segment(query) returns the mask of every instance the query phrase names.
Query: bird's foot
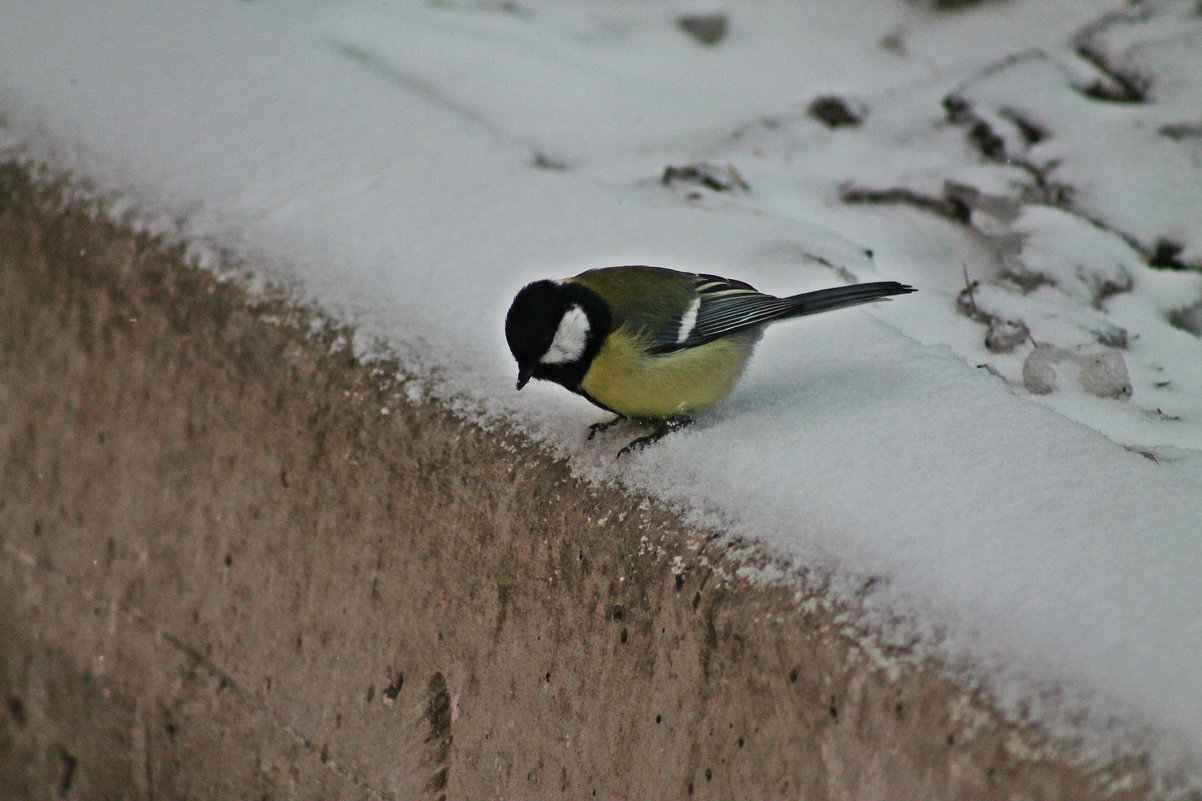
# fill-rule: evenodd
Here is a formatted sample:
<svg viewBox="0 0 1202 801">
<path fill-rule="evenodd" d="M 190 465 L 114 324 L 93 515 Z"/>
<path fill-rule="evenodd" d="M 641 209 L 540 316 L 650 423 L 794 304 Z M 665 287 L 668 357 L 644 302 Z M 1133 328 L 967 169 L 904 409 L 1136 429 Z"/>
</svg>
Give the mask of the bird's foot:
<svg viewBox="0 0 1202 801">
<path fill-rule="evenodd" d="M 599 433 L 603 433 L 618 424 L 627 420 L 628 418 L 622 415 L 618 415 L 610 421 L 599 423 L 594 423 L 589 426 L 589 433 L 587 439 L 591 440 Z"/>
<path fill-rule="evenodd" d="M 619 451 L 616 458 L 620 458 L 624 454 L 645 448 L 657 442 L 672 432 L 685 428 L 693 424 L 693 419 L 688 417 L 673 417 L 658 422 L 658 427 L 651 434 L 635 439 Z"/>
</svg>

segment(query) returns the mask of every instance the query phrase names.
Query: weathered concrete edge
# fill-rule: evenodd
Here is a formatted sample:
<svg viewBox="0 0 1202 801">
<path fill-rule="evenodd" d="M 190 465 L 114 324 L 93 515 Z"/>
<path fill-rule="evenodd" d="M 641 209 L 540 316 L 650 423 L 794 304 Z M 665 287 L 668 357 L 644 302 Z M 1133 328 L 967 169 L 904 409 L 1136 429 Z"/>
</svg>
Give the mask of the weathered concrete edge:
<svg viewBox="0 0 1202 801">
<path fill-rule="evenodd" d="M 0 608 L 0 683 L 7 709 L 0 732 L 0 795 L 7 797 L 152 797 L 577 798 L 1141 798 L 1153 787 L 1145 756 L 1092 768 L 1073 762 L 1034 727 L 1009 723 L 982 698 L 925 664 L 894 674 L 874 664 L 827 608 L 735 577 L 736 560 L 666 512 L 617 491 L 580 484 L 565 467 L 518 437 L 482 431 L 434 404 L 413 404 L 375 368 L 334 347 L 339 331 L 314 334 L 308 312 L 257 297 L 184 263 L 182 250 L 117 226 L 24 165 L 0 167 L 0 283 L 6 318 L 1 336 Z"/>
</svg>

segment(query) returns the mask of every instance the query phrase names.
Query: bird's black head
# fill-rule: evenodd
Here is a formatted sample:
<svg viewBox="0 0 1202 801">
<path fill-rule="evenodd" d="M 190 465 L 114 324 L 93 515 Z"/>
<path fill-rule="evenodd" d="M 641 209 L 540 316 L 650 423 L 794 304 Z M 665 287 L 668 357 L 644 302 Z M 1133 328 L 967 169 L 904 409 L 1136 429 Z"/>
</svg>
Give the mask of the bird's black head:
<svg viewBox="0 0 1202 801">
<path fill-rule="evenodd" d="M 578 283 L 543 280 L 526 285 L 516 296 L 506 317 L 505 331 L 509 349 L 520 367 L 517 386 L 519 390 L 532 378 L 553 381 L 578 392 L 580 383 L 610 330 L 611 321 L 607 306 L 598 294 Z"/>
</svg>

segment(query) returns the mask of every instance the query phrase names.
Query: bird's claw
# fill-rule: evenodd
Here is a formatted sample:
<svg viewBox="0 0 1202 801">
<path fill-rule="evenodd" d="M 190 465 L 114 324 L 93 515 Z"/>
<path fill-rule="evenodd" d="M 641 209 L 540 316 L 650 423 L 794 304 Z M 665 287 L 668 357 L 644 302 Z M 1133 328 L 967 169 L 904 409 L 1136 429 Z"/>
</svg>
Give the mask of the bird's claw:
<svg viewBox="0 0 1202 801">
<path fill-rule="evenodd" d="M 624 455 L 638 450 L 642 450 L 662 438 L 662 435 L 652 434 L 635 439 L 619 450 L 615 458 L 619 459 Z"/>
<path fill-rule="evenodd" d="M 602 433 L 616 425 L 629 419 L 621 415 L 619 415 L 611 420 L 604 422 L 594 423 L 589 426 L 589 433 L 587 439 L 591 441 L 598 433 Z"/>
<path fill-rule="evenodd" d="M 691 418 L 683 417 L 677 417 L 660 422 L 656 430 L 645 436 L 637 438 L 629 443 L 618 452 L 616 458 L 620 459 L 624 454 L 643 449 L 657 442 L 672 432 L 688 427 L 694 422 Z"/>
</svg>

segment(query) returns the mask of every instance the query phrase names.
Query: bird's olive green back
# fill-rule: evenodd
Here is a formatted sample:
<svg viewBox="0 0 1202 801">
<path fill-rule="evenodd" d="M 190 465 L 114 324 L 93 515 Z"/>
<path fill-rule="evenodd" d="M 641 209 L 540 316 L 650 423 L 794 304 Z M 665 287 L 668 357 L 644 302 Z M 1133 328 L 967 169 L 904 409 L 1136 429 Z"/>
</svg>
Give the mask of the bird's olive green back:
<svg viewBox="0 0 1202 801">
<path fill-rule="evenodd" d="M 674 336 L 680 320 L 696 297 L 695 276 L 666 269 L 650 267 L 615 267 L 589 270 L 567 280 L 579 283 L 595 291 L 605 299 L 610 309 L 614 331 L 626 324 L 628 332 L 633 335 L 641 332 L 655 339 L 667 328 Z"/>
</svg>

